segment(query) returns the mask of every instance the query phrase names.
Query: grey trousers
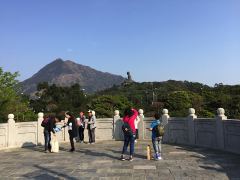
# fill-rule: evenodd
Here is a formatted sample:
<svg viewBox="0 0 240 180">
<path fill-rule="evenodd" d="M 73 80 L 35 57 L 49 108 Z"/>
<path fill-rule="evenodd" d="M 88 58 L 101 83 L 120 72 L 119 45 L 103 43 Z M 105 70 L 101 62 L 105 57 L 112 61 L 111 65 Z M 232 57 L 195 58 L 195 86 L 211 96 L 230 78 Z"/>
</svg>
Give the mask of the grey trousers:
<svg viewBox="0 0 240 180">
<path fill-rule="evenodd" d="M 152 142 L 155 154 L 161 154 L 162 152 L 161 144 L 162 142 L 162 137 L 160 137 L 152 139 Z"/>
</svg>

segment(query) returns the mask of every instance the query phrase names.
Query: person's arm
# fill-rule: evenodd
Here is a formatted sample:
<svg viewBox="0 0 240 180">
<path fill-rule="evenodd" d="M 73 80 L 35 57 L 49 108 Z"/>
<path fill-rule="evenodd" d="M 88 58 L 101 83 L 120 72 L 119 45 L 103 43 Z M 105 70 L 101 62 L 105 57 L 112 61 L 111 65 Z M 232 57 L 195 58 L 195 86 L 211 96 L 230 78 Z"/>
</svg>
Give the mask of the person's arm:
<svg viewBox="0 0 240 180">
<path fill-rule="evenodd" d="M 93 124 L 97 123 L 96 122 L 96 116 L 93 116 Z"/>
<path fill-rule="evenodd" d="M 154 125 L 153 121 L 150 126 L 150 128 L 146 128 L 150 131 L 152 131 L 154 126 Z"/>
<path fill-rule="evenodd" d="M 87 124 L 93 124 L 92 119 L 89 121 L 88 122 Z"/>
<path fill-rule="evenodd" d="M 134 109 L 132 109 L 133 113 L 134 113 L 132 117 L 134 117 L 134 119 L 136 119 L 138 115 L 138 111 Z"/>
<path fill-rule="evenodd" d="M 67 124 L 65 124 L 60 128 L 63 129 L 61 128 L 66 128 L 67 126 Z"/>
<path fill-rule="evenodd" d="M 154 129 L 152 128 L 146 128 L 147 130 L 152 131 Z"/>
<path fill-rule="evenodd" d="M 69 126 L 69 118 L 66 124 L 65 122 L 63 127 L 62 125 L 62 128 L 64 128 L 68 126 Z"/>
</svg>

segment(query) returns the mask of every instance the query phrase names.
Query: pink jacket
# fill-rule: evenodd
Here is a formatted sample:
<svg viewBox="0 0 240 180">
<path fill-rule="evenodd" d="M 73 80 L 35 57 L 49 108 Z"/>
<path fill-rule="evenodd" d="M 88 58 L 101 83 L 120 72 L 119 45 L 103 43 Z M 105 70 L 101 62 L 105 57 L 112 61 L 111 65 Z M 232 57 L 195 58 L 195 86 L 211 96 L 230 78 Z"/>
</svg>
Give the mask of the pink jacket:
<svg viewBox="0 0 240 180">
<path fill-rule="evenodd" d="M 128 123 L 132 130 L 132 131 L 134 135 L 136 131 L 135 126 L 135 122 L 134 124 L 136 117 L 137 119 L 138 113 L 138 111 L 134 109 L 131 110 L 135 113 L 130 117 L 128 116 L 123 117 L 123 122 Z"/>
</svg>

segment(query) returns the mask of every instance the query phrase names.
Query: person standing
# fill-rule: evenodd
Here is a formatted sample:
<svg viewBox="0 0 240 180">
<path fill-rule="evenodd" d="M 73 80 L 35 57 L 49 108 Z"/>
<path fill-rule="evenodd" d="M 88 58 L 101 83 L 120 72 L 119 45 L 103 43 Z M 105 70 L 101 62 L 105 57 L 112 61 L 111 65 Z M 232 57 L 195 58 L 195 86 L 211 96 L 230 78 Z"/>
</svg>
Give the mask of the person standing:
<svg viewBox="0 0 240 180">
<path fill-rule="evenodd" d="M 153 120 L 150 126 L 151 127 L 146 129 L 150 129 L 148 130 L 152 131 L 152 143 L 155 154 L 154 158 L 156 159 L 154 160 L 161 160 L 162 158 L 161 153 L 162 155 L 162 150 L 161 146 L 162 140 L 162 136 L 156 134 L 160 134 L 156 132 L 157 130 L 157 126 L 163 123 L 162 122 L 160 119 L 160 117 L 159 113 L 155 113 L 154 118 L 156 119 L 154 120 Z"/>
<path fill-rule="evenodd" d="M 137 110 L 129 108 L 125 110 L 123 120 L 124 124 L 122 128 L 123 128 L 124 136 L 124 143 L 122 151 L 121 160 L 124 161 L 125 159 L 124 155 L 126 154 L 129 143 L 130 145 L 130 154 L 129 161 L 133 161 L 134 147 L 135 137 L 136 133 L 135 124 L 135 119 L 137 118 L 138 114 Z"/>
<path fill-rule="evenodd" d="M 69 137 L 71 146 L 70 152 L 74 152 L 75 150 L 74 142 L 74 138 L 77 137 L 77 129 L 76 120 L 72 113 L 71 112 L 67 112 L 66 111 L 65 116 L 68 120 L 67 124 L 68 128 Z"/>
<path fill-rule="evenodd" d="M 54 128 L 56 128 L 56 123 L 60 121 L 60 118 L 56 117 L 52 115 L 43 120 L 42 125 L 44 128 L 44 132 L 45 148 L 45 153 L 51 152 L 51 134 L 52 132 L 54 136 L 55 134 Z"/>
<path fill-rule="evenodd" d="M 140 121 L 140 117 L 138 115 L 137 118 L 136 118 L 134 123 L 136 131 L 135 142 L 136 143 L 137 143 L 137 139 L 139 139 L 139 134 L 138 125 Z"/>
<path fill-rule="evenodd" d="M 88 113 L 88 121 L 87 125 L 88 124 L 87 126 L 89 139 L 89 143 L 91 144 L 95 144 L 95 134 L 96 124 L 96 120 L 95 111 L 89 110 Z"/>
<path fill-rule="evenodd" d="M 83 143 L 84 141 L 84 136 L 85 122 L 86 118 L 83 112 L 80 112 L 80 116 L 78 120 L 80 121 L 78 121 L 79 125 L 79 139 L 80 143 Z"/>
</svg>

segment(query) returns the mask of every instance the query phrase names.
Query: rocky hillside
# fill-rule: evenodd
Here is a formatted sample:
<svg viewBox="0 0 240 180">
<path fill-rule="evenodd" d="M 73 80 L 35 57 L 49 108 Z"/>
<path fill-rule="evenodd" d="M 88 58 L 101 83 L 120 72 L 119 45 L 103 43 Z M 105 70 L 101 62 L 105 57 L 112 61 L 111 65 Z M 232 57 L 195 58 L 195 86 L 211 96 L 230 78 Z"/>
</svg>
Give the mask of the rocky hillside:
<svg viewBox="0 0 240 180">
<path fill-rule="evenodd" d="M 21 83 L 24 93 L 31 94 L 36 91 L 37 84 L 41 82 L 47 82 L 51 84 L 55 84 L 59 86 L 69 86 L 75 83 L 79 83 L 87 92 L 91 93 L 109 88 L 114 85 L 118 85 L 124 82 L 125 79 L 121 76 L 103 72 L 94 69 L 90 67 L 78 64 L 71 61 L 70 60 L 64 61 L 62 59 L 58 59 L 44 67 L 30 78 L 26 80 Z"/>
</svg>

